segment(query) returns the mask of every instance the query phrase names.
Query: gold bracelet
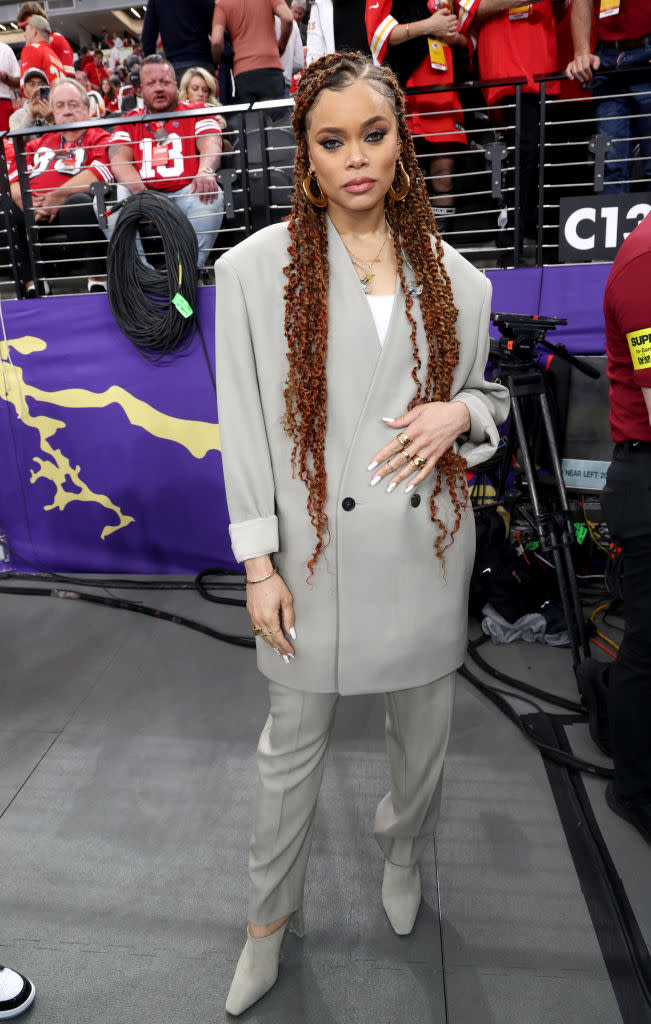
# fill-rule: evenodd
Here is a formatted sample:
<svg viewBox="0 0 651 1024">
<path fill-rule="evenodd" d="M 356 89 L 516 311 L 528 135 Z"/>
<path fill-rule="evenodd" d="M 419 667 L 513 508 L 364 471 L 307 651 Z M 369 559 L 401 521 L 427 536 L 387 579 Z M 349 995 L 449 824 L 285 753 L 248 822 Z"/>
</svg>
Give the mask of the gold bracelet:
<svg viewBox="0 0 651 1024">
<path fill-rule="evenodd" d="M 198 172 L 196 173 L 205 174 L 213 174 L 215 173 L 214 169 L 206 167 L 204 168 L 199 168 Z"/>
<path fill-rule="evenodd" d="M 277 573 L 277 569 L 275 566 L 268 575 L 256 580 L 251 580 L 246 577 L 245 576 L 245 580 L 247 584 L 255 584 L 263 582 L 267 580 Z"/>
</svg>

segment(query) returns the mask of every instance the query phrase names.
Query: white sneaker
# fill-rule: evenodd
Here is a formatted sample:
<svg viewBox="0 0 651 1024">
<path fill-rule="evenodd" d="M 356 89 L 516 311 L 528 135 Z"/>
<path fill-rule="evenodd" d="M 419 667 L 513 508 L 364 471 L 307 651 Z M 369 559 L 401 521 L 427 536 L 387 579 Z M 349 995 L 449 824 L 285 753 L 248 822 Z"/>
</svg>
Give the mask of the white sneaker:
<svg viewBox="0 0 651 1024">
<path fill-rule="evenodd" d="M 11 969 L 0 966 L 0 1021 L 18 1016 L 30 1007 L 35 997 L 35 989 L 31 981 Z"/>
</svg>

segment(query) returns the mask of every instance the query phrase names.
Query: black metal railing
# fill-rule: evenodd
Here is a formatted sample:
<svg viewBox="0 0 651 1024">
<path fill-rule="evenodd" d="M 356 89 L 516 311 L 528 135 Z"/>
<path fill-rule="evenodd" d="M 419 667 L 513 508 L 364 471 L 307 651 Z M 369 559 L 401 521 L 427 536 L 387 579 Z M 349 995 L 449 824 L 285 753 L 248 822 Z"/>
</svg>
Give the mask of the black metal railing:
<svg viewBox="0 0 651 1024">
<path fill-rule="evenodd" d="M 532 101 L 525 78 L 460 83 L 453 88 L 461 99 L 466 145 L 436 145 L 436 136 L 413 136 L 434 206 L 442 193 L 435 169 L 436 159 L 442 156 L 453 162 L 451 195 L 454 214 L 442 209 L 439 225 L 446 240 L 480 267 L 535 265 L 558 262 L 561 201 L 564 196 L 586 196 L 591 202 L 602 195 L 608 174 L 610 142 L 607 119 L 597 126 L 589 92 L 580 99 L 554 95 L 561 74 L 536 77 L 540 92 Z M 225 149 L 218 176 L 225 200 L 225 215 L 212 252 L 216 257 L 254 231 L 283 219 L 289 213 L 293 183 L 295 143 L 290 121 L 292 99 L 210 109 L 226 120 Z M 33 280 L 40 295 L 44 279 L 57 282 L 57 291 L 74 288 L 74 251 L 62 259 L 57 242 L 39 242 L 25 158 L 25 145 L 31 137 L 44 133 L 41 127 L 8 134 L 15 148 L 28 237 L 28 261 L 25 267 L 12 218 L 5 153 L 0 143 L 0 183 L 2 187 L 2 220 L 7 242 L 0 264 L 0 277 L 13 282 L 18 296 L 24 295 L 24 281 Z M 637 192 L 648 188 L 637 149 L 645 150 L 651 142 L 641 131 L 642 115 L 631 114 L 632 144 L 630 187 Z M 115 127 L 144 120 L 166 121 L 198 116 L 194 110 L 147 117 L 140 115 L 104 121 L 92 120 L 68 128 Z M 536 103 L 534 190 L 531 181 L 531 155 L 525 161 L 522 147 L 531 146 L 531 104 Z M 496 85 L 508 86 L 508 95 L 497 108 L 486 104 L 482 90 Z M 409 89 L 408 94 L 450 93 L 450 84 L 424 89 Z M 608 72 L 614 97 L 622 95 L 620 71 Z M 526 219 L 531 225 L 531 192 L 535 192 L 535 226 L 533 238 L 525 235 Z M 96 186 L 100 218 L 106 186 Z"/>
</svg>

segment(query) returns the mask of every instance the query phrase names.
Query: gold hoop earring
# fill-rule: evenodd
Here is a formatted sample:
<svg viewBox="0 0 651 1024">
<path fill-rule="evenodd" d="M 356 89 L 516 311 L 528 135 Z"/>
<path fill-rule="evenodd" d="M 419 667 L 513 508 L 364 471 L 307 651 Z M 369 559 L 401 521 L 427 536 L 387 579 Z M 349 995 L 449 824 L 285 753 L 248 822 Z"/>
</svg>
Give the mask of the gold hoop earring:
<svg viewBox="0 0 651 1024">
<path fill-rule="evenodd" d="M 410 179 L 407 173 L 401 158 L 399 158 L 396 165 L 396 172 L 400 175 L 401 181 L 398 189 L 394 189 L 393 182 L 387 193 L 391 199 L 396 202 L 404 201 L 410 189 Z"/>
<path fill-rule="evenodd" d="M 316 207 L 322 209 L 326 207 L 328 203 L 328 199 L 322 192 L 318 182 L 318 179 L 314 171 L 310 170 L 303 180 L 302 185 L 304 193 L 311 204 Z M 313 192 L 314 184 L 318 190 L 318 195 Z"/>
</svg>

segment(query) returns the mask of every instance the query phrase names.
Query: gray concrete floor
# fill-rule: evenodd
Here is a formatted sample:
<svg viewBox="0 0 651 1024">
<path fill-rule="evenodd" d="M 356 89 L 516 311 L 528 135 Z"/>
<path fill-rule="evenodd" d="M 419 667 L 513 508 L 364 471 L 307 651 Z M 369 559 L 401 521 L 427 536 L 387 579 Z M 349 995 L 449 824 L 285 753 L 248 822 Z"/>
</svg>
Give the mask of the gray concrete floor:
<svg viewBox="0 0 651 1024">
<path fill-rule="evenodd" d="M 251 651 L 220 643 L 170 623 L 82 602 L 1 594 L 0 601 L 0 961 L 30 975 L 37 987 L 37 1001 L 24 1020 L 38 1024 L 178 1024 L 226 1021 L 224 999 L 246 933 L 246 858 L 254 785 L 255 744 L 267 712 L 265 685 Z M 541 758 L 511 724 L 464 681 L 459 682 L 438 835 L 423 862 L 424 901 L 412 937 L 398 938 L 391 931 L 380 904 L 382 859 L 371 833 L 375 805 L 387 787 L 382 698 L 362 697 L 341 700 L 320 802 L 308 881 L 305 938 L 287 937 L 278 985 L 242 1019 L 287 1024 L 620 1024 L 621 1018 Z M 632 828 L 607 812 L 601 782 L 591 782 L 592 799 L 648 938 L 651 918 L 648 878 L 649 852 Z M 493 663 L 540 686 L 577 698 L 568 651 L 516 645 L 482 650 Z M 217 628 L 247 633 L 245 613 L 209 604 L 191 592 L 138 592 L 124 596 L 198 619 Z M 583 726 L 574 737 L 583 754 L 598 757 Z"/>
</svg>

